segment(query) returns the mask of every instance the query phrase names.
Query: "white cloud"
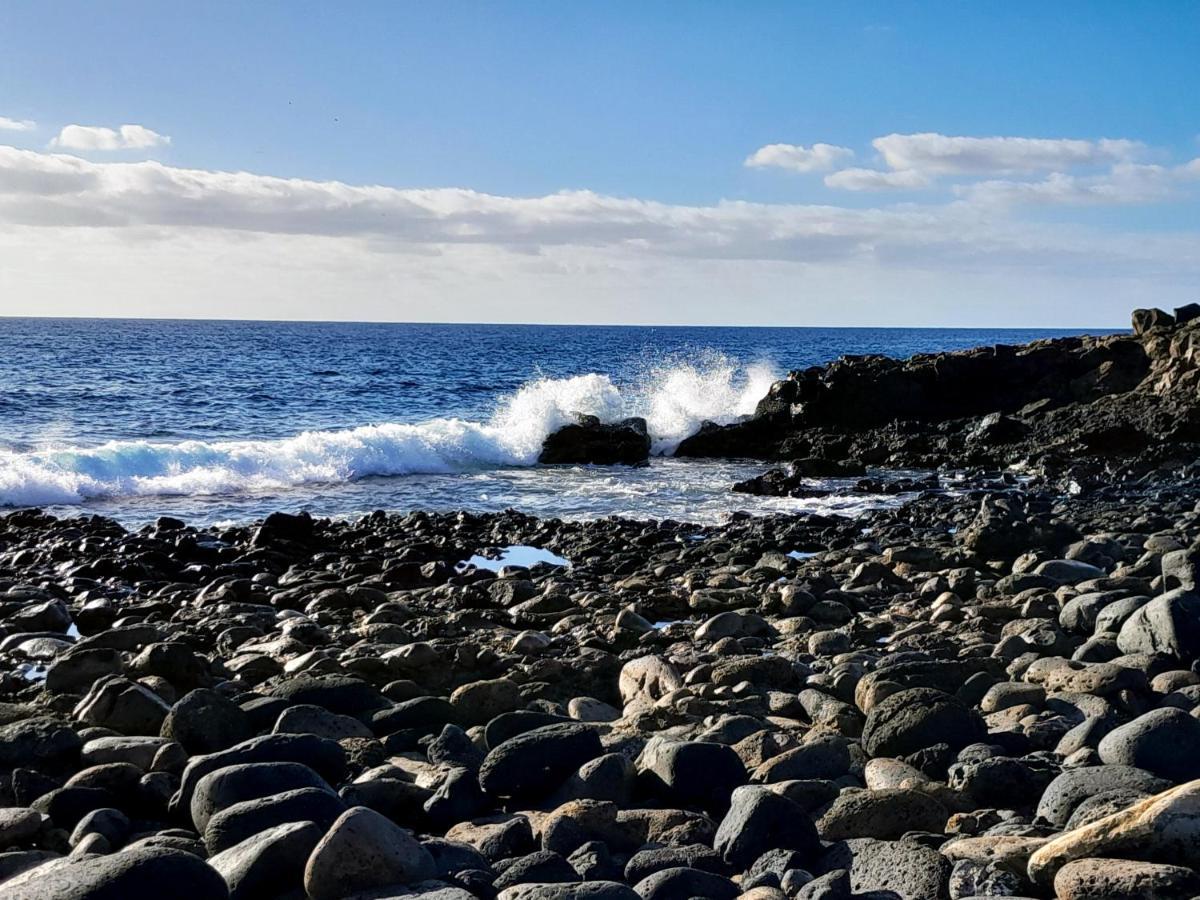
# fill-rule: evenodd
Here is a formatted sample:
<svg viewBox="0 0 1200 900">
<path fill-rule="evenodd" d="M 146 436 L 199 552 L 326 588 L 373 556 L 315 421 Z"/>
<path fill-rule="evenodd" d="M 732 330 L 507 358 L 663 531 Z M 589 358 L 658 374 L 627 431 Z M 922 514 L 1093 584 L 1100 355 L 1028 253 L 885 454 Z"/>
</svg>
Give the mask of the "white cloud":
<svg viewBox="0 0 1200 900">
<path fill-rule="evenodd" d="M 35 130 L 37 126 L 35 121 L 29 120 L 16 120 L 8 117 L 0 116 L 0 130 L 7 131 L 25 132 Z"/>
<path fill-rule="evenodd" d="M 1001 324 L 1014 319 L 1011 296 L 1032 297 L 1026 322 L 1053 324 L 1119 322 L 1087 301 L 1103 282 L 1114 309 L 1187 296 L 1200 276 L 1200 241 L 1195 233 L 1141 233 L 1019 220 L 1010 209 L 966 202 L 857 208 L 826 205 L 731 202 L 688 206 L 574 190 L 536 197 L 503 196 L 462 189 L 411 189 L 176 168 L 155 161 L 106 162 L 0 146 L 0 314 L 129 314 L 538 321 L 616 321 L 790 323 Z M 1054 306 L 1054 298 L 1074 298 L 1072 312 Z"/>
<path fill-rule="evenodd" d="M 934 133 L 914 134 L 892 134 L 875 139 L 872 143 L 890 169 L 897 170 L 915 170 L 931 174 L 953 175 L 972 174 L 997 174 L 1040 171 L 1128 162 L 1138 157 L 1146 147 L 1137 141 L 1103 139 L 1098 141 L 1015 137 L 972 137 L 950 136 Z"/>
<path fill-rule="evenodd" d="M 744 165 L 751 168 L 774 167 L 800 172 L 827 171 L 840 163 L 853 157 L 855 153 L 851 149 L 825 143 L 816 143 L 810 147 L 779 143 L 762 146 L 745 160 Z"/>
<path fill-rule="evenodd" d="M 0 146 L 0 223 L 23 226 L 121 229 L 133 235 L 204 230 L 362 240 L 381 252 L 440 252 L 449 246 L 479 246 L 535 255 L 556 247 L 603 248 L 644 257 L 768 260 L 815 263 L 885 256 L 895 262 L 951 266 L 964 259 L 1021 259 L 1064 251 L 1052 231 L 1042 236 L 1036 248 L 1029 247 L 1029 226 L 975 211 L 967 204 L 864 208 L 723 201 L 707 206 L 689 206 L 570 190 L 538 197 L 510 197 L 454 188 L 408 189 L 179 168 L 152 161 L 112 163 Z"/>
<path fill-rule="evenodd" d="M 917 190 L 928 186 L 931 182 L 923 173 L 913 170 L 885 171 L 861 168 L 851 168 L 838 171 L 825 176 L 824 181 L 827 187 L 856 191 Z"/>
<path fill-rule="evenodd" d="M 1141 205 L 1168 201 L 1179 196 L 1181 182 L 1200 176 L 1200 159 L 1174 168 L 1128 163 L 1116 165 L 1106 174 L 1093 176 L 1080 176 L 1059 172 L 1053 173 L 1039 181 L 990 180 L 957 187 L 955 192 L 972 202 L 988 204 L 1087 205 Z"/>
<path fill-rule="evenodd" d="M 119 129 L 96 126 L 73 125 L 66 125 L 50 143 L 51 147 L 64 149 L 86 151 L 106 151 L 136 149 L 146 149 L 163 146 L 170 143 L 171 138 L 140 125 L 132 124 L 121 125 Z"/>
</svg>

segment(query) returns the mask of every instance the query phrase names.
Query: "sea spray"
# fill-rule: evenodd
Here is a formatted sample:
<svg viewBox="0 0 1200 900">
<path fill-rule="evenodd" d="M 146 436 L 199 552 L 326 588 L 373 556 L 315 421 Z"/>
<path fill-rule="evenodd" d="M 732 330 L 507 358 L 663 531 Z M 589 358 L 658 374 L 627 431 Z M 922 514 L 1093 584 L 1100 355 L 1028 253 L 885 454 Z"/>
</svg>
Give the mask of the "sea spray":
<svg viewBox="0 0 1200 900">
<path fill-rule="evenodd" d="M 345 429 L 307 431 L 283 439 L 172 442 L 114 441 L 92 447 L 51 446 L 24 452 L 0 451 L 0 505 L 13 506 L 73 504 L 100 497 L 234 494 L 284 489 L 304 484 L 345 482 L 373 476 L 449 473 L 498 467 L 534 465 L 545 437 L 580 413 L 598 416 L 604 422 L 636 414 L 646 418 L 656 454 L 668 454 L 705 420 L 727 423 L 752 412 L 776 375 L 765 363 L 745 368 L 722 354 L 708 354 L 699 360 L 649 366 L 636 384 L 619 386 L 607 375 L 593 373 L 568 378 L 537 378 L 501 400 L 488 422 L 443 417 L 419 423 L 384 423 Z"/>
</svg>

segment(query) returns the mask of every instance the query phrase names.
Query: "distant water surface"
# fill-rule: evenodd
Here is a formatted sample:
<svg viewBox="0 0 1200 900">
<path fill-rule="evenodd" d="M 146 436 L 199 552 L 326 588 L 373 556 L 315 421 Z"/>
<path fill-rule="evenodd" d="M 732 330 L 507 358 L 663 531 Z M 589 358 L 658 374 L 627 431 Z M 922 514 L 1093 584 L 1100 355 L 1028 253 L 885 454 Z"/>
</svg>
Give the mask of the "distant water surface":
<svg viewBox="0 0 1200 900">
<path fill-rule="evenodd" d="M 762 465 L 675 460 L 665 456 L 704 420 L 730 422 L 750 412 L 775 377 L 846 354 L 906 355 L 1083 333 L 1024 329 L 884 329 L 528 326 L 0 318 L 0 506 L 42 505 L 60 513 L 95 512 L 135 525 L 169 513 L 198 523 L 247 520 L 275 509 L 308 509 L 322 515 L 351 515 L 376 509 L 522 509 L 544 515 L 587 517 L 617 514 L 716 522 L 733 510 L 827 509 L 848 512 L 879 499 L 766 500 L 728 493 L 730 482 L 762 469 Z M 534 465 L 541 441 L 578 411 L 608 419 L 642 414 L 649 422 L 657 457 L 647 469 L 549 468 Z"/>
</svg>

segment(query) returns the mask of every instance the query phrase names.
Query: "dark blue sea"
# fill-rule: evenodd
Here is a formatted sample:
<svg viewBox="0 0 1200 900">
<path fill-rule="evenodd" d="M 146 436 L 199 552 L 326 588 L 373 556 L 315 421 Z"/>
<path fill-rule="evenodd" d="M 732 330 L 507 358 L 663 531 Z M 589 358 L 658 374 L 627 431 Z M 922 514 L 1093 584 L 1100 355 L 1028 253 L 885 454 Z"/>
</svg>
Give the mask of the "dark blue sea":
<svg viewBox="0 0 1200 900">
<path fill-rule="evenodd" d="M 516 509 L 561 517 L 620 515 L 712 522 L 738 509 L 756 512 L 817 508 L 849 512 L 870 499 L 766 500 L 729 493 L 732 481 L 763 469 L 761 465 L 675 460 L 671 450 L 706 419 L 726 423 L 751 412 L 773 379 L 789 371 L 851 354 L 907 355 L 1081 333 L 1038 330 L 514 326 L 0 318 L 0 506 L 45 506 L 60 514 L 98 513 L 136 525 L 168 513 L 198 523 L 242 521 L 279 509 L 348 516 L 378 509 Z M 542 439 L 578 411 L 611 419 L 640 414 L 649 421 L 656 456 L 648 468 L 540 467 L 535 462 Z"/>
</svg>

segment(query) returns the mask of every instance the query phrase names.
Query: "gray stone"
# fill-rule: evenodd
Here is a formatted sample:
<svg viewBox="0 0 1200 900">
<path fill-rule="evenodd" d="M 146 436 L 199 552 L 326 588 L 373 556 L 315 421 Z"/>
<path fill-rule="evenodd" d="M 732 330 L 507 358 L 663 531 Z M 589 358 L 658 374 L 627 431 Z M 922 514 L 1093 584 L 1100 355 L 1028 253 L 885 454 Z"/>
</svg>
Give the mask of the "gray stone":
<svg viewBox="0 0 1200 900">
<path fill-rule="evenodd" d="M 421 881 L 432 877 L 435 870 L 433 858 L 409 833 L 378 813 L 363 807 L 355 807 L 346 811 L 330 828 L 309 856 L 304 874 L 304 886 L 310 900 L 340 900 L 348 894 Z"/>
<path fill-rule="evenodd" d="M 186 694 L 172 706 L 161 726 L 160 735 L 178 742 L 190 755 L 210 753 L 226 749 L 254 736 L 254 730 L 249 715 L 230 699 L 210 689 L 197 689 Z"/>
<path fill-rule="evenodd" d="M 849 872 L 852 890 L 857 894 L 878 891 L 883 896 L 895 896 L 903 900 L 935 900 L 946 896 L 951 866 L 950 861 L 936 851 L 915 842 L 903 841 L 882 841 L 864 838 L 844 841 L 831 845 L 822 856 L 821 868 L 826 871 L 844 869 Z"/>
<path fill-rule="evenodd" d="M 161 848 L 128 849 L 111 855 L 64 858 L 47 862 L 3 882 L 2 891 L 5 900 L 157 900 L 166 894 L 173 900 L 227 900 L 228 893 L 222 877 L 201 859 L 189 853 Z"/>
<path fill-rule="evenodd" d="M 793 801 L 764 787 L 750 785 L 741 787 L 733 792 L 729 811 L 721 821 L 713 841 L 713 847 L 729 865 L 744 869 L 769 850 L 779 849 L 794 850 L 813 858 L 819 851 L 819 843 L 816 829 L 805 810 Z"/>
<path fill-rule="evenodd" d="M 1037 814 L 1058 828 L 1064 827 L 1077 806 L 1089 797 L 1112 790 L 1127 789 L 1153 794 L 1170 787 L 1170 782 L 1142 769 L 1121 765 L 1105 765 L 1066 770 L 1052 781 L 1043 793 L 1037 808 Z"/>
<path fill-rule="evenodd" d="M 299 763 L 248 763 L 225 767 L 209 774 L 200 779 L 193 793 L 189 809 L 192 821 L 198 831 L 203 832 L 213 815 L 238 803 L 305 788 L 315 788 L 334 794 L 334 790 L 313 770 Z"/>
<path fill-rule="evenodd" d="M 935 744 L 948 744 L 953 752 L 985 738 L 986 728 L 976 712 L 952 696 L 930 688 L 916 688 L 896 692 L 874 706 L 867 717 L 862 736 L 863 747 L 870 756 L 901 757 L 924 749 Z"/>
<path fill-rule="evenodd" d="M 301 889 L 306 862 L 322 835 L 323 831 L 310 821 L 284 824 L 271 828 L 209 858 L 208 863 L 221 875 L 229 889 L 230 900 L 254 900 L 259 897 L 276 895 Z"/>
<path fill-rule="evenodd" d="M 1200 778 L 1200 720 L 1178 708 L 1168 707 L 1146 713 L 1108 733 L 1099 743 L 1100 759 L 1107 764 L 1133 766 L 1177 783 Z"/>
<path fill-rule="evenodd" d="M 1119 649 L 1124 653 L 1163 654 L 1190 661 L 1200 655 L 1200 597 L 1185 588 L 1179 588 L 1155 598 L 1132 614 L 1121 627 L 1117 641 Z"/>
<path fill-rule="evenodd" d="M 896 789 L 852 791 L 843 792 L 815 824 L 822 840 L 835 841 L 858 837 L 874 838 L 883 840 L 898 839 L 909 831 L 941 833 L 944 829 L 949 815 L 945 807 L 930 795 L 921 791 L 900 788 Z"/>
<path fill-rule="evenodd" d="M 479 771 L 479 782 L 482 789 L 492 796 L 517 799 L 534 799 L 548 795 L 558 787 L 583 764 L 603 754 L 603 748 L 595 729 L 587 725 L 571 723 L 543 726 L 505 740 L 487 754 Z"/>
</svg>

